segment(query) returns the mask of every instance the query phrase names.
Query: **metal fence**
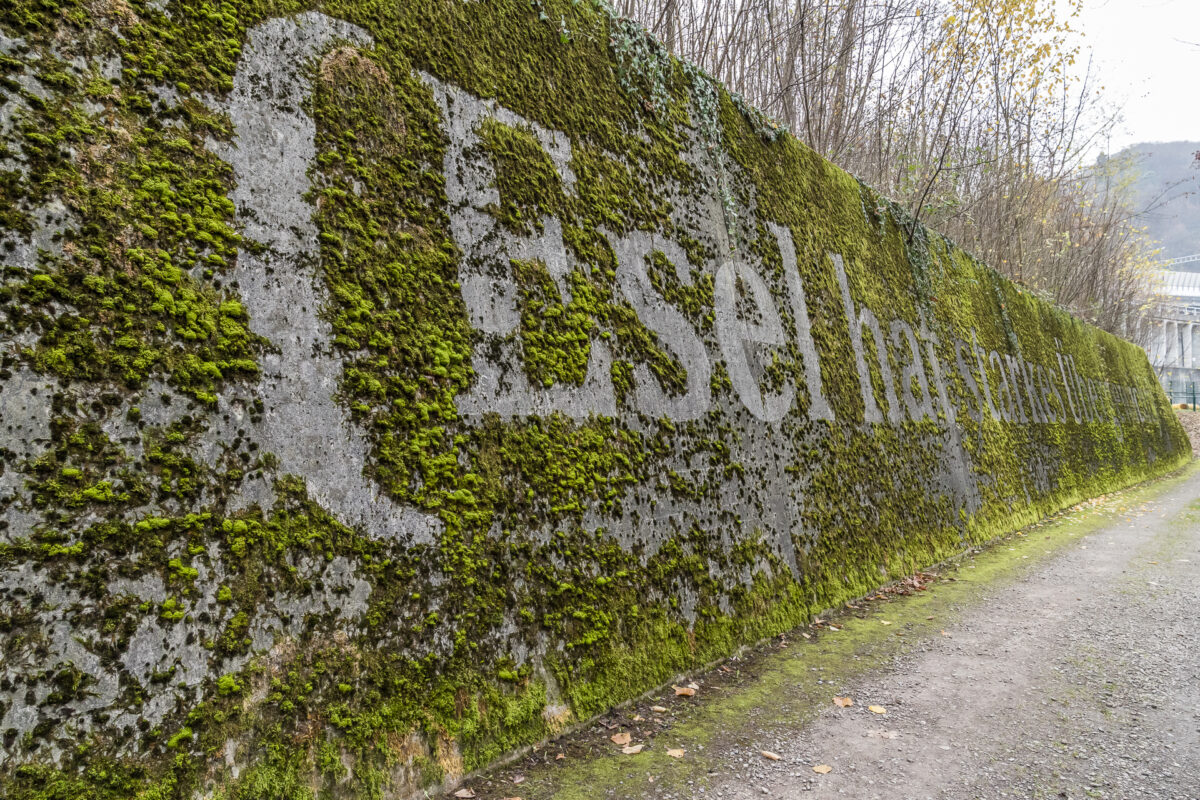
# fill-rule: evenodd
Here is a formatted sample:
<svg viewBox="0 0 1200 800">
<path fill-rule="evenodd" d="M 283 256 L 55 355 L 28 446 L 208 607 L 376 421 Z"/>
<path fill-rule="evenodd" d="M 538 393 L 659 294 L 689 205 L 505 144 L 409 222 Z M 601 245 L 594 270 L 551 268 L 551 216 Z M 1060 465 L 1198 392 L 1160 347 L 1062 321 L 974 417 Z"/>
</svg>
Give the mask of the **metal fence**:
<svg viewBox="0 0 1200 800">
<path fill-rule="evenodd" d="M 1200 393 L 1200 384 L 1192 381 L 1174 381 L 1168 380 L 1163 382 L 1163 386 L 1172 404 L 1187 404 L 1194 408 Z"/>
</svg>

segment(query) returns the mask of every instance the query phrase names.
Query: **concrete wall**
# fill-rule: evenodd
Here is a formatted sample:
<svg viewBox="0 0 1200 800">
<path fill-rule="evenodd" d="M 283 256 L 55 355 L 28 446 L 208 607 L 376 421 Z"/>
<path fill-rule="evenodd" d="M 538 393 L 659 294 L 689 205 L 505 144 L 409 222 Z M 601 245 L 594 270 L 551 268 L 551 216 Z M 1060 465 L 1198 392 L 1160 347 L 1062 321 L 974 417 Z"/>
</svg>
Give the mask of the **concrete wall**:
<svg viewBox="0 0 1200 800">
<path fill-rule="evenodd" d="M 1191 453 L 1143 352 L 1037 300 L 904 214 L 602 8 L 568 2 L 407 2 L 388 9 L 349 0 L 314 11 L 241 12 L 196 4 L 14 7 L 3 24 L 3 316 L 0 381 L 0 780 L 3 796 L 281 796 L 408 796 L 445 781 L 885 582 L 1089 496 L 1172 470 Z"/>
</svg>

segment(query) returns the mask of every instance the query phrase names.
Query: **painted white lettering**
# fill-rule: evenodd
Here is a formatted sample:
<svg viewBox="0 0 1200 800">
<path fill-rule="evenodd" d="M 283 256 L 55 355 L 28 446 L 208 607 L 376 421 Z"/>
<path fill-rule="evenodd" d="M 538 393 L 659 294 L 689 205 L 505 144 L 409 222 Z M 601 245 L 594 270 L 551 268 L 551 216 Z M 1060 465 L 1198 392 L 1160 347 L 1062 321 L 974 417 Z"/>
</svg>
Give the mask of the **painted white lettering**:
<svg viewBox="0 0 1200 800">
<path fill-rule="evenodd" d="M 698 419 L 709 409 L 711 402 L 711 368 L 707 352 L 700 338 L 681 312 L 655 293 L 647 269 L 647 258 L 655 251 L 662 253 L 674 266 L 677 278 L 687 287 L 692 283 L 688 270 L 686 253 L 675 242 L 640 231 L 623 238 L 610 237 L 618 263 L 617 280 L 622 293 L 644 324 L 658 335 L 660 343 L 675 356 L 686 371 L 686 389 L 681 396 L 673 397 L 667 394 L 645 364 L 635 365 L 635 404 L 639 411 L 651 416 L 663 416 L 680 421 Z"/>
<path fill-rule="evenodd" d="M 891 340 L 901 364 L 900 386 L 902 399 L 909 418 L 915 420 L 934 416 L 928 383 L 920 356 L 920 349 L 911 326 L 902 320 L 892 320 L 890 327 Z M 914 397 L 912 387 L 915 380 L 920 397 Z M 908 351 L 907 359 L 899 358 L 902 347 Z"/>
<path fill-rule="evenodd" d="M 888 362 L 886 344 L 877 317 L 869 308 L 858 309 L 850 294 L 844 262 L 840 254 L 831 254 L 849 327 L 849 333 L 859 379 L 864 408 L 864 421 L 868 423 L 882 423 L 884 419 L 875 398 L 870 371 L 866 361 L 863 343 L 862 330 L 865 326 L 873 335 L 888 408 L 888 418 L 891 423 L 899 421 L 900 413 L 894 389 L 892 373 Z"/>
<path fill-rule="evenodd" d="M 781 254 L 785 278 L 788 288 L 792 314 L 797 330 L 797 345 L 801 355 L 805 379 L 809 397 L 808 415 L 810 419 L 833 421 L 834 415 L 823 393 L 823 384 L 819 360 L 812 335 L 805 291 L 798 271 L 794 244 L 790 231 L 785 227 L 772 223 L 768 226 L 776 239 Z"/>
<path fill-rule="evenodd" d="M 754 270 L 744 263 L 731 261 L 723 264 L 717 272 L 715 283 L 715 313 L 718 342 L 735 390 L 743 404 L 756 418 L 766 422 L 775 422 L 783 418 L 791 406 L 795 395 L 795 387 L 788 381 L 776 392 L 763 392 L 757 372 L 762 372 L 761 367 L 756 368 L 746 345 L 755 344 L 782 348 L 786 343 L 780 318 L 768 287 Z M 745 289 L 747 302 L 753 306 L 750 319 L 739 313 L 739 284 Z"/>
</svg>

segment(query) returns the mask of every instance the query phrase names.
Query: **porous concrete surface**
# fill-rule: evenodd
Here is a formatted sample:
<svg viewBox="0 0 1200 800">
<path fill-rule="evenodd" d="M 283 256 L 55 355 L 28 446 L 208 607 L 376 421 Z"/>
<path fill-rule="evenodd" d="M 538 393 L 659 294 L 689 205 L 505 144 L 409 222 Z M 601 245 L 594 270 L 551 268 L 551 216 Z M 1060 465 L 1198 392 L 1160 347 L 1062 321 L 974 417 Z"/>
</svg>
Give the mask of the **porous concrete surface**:
<svg viewBox="0 0 1200 800">
<path fill-rule="evenodd" d="M 892 291 L 869 290 L 885 260 L 895 215 L 845 175 L 797 187 L 804 201 L 848 210 L 853 226 L 757 207 L 762 175 L 729 152 L 713 83 L 695 73 L 678 158 L 692 179 L 634 152 L 598 154 L 598 130 L 456 68 L 435 53 L 404 53 L 413 40 L 356 11 L 356 24 L 313 11 L 264 21 L 245 32 L 236 75 L 219 97 L 200 97 L 175 75 L 117 111 L 36 77 L 61 61 L 85 81 L 120 79 L 122 94 L 151 79 L 123 63 L 109 34 L 66 38 L 28 49 L 0 35 L 22 95 L 0 106 L 0 138 L 15 142 L 0 169 L 25 176 L 35 152 L 18 143 L 34 104 L 69 97 L 115 145 L 103 159 L 74 152 L 85 187 L 139 207 L 150 188 L 123 168 L 88 174 L 93 161 L 138 164 L 155 149 L 136 129 L 181 128 L 204 105 L 233 135 L 207 148 L 229 165 L 241 247 L 236 260 L 176 240 L 177 223 L 91 242 L 115 258 L 115 287 L 139 276 L 128 257 L 156 240 L 175 261 L 157 290 L 233 304 L 217 314 L 238 338 L 242 311 L 262 350 L 223 375 L 224 325 L 211 343 L 164 306 L 123 305 L 143 367 L 91 371 L 56 343 L 68 328 L 124 350 L 109 313 L 83 315 L 84 294 L 23 290 L 27 271 L 64 288 L 110 266 L 76 259 L 89 235 L 71 198 L 29 196 L 30 225 L 0 241 L 11 299 L 0 333 L 0 770 L 31 762 L 69 766 L 145 757 L 150 776 L 160 756 L 194 758 L 214 782 L 237 778 L 263 745 L 297 742 L 307 771 L 317 744 L 341 741 L 328 720 L 346 690 L 331 672 L 304 690 L 314 705 L 275 704 L 264 687 L 340 641 L 373 665 L 393 658 L 438 671 L 471 648 L 471 670 L 446 674 L 465 693 L 520 690 L 560 721 L 628 695 L 656 678 L 616 670 L 609 646 L 650 647 L 684 633 L 696 653 L 717 653 L 797 618 L 811 597 L 845 596 L 832 562 L 845 560 L 847 585 L 873 586 L 875 563 L 912 563 L 948 522 L 992 524 L 996 511 L 1046 510 L 1071 491 L 1091 491 L 1174 464 L 1181 440 L 1157 387 L 1129 369 L 1100 370 L 1094 334 L 1042 349 L 1004 314 L 1002 341 L 964 326 L 966 318 L 997 331 L 991 310 L 937 319 L 928 292 L 902 269 Z M 420 334 L 387 354 L 334 336 L 340 310 L 320 244 L 342 224 L 314 211 L 336 151 L 310 115 L 317 60 L 351 49 L 384 69 L 400 90 L 408 61 L 444 75 L 419 74 L 440 112 L 446 221 L 377 206 L 366 221 L 382 254 L 418 219 L 456 262 L 473 372 L 457 397 L 426 404 L 427 356 L 465 358 L 457 306 L 435 317 L 452 335 Z M 532 134 L 572 203 L 588 201 L 571 165 L 608 163 L 646 186 L 659 208 L 594 229 L 611 254 L 613 299 L 591 308 L 584 377 L 536 376 L 527 363 L 514 260 L 542 262 L 567 308 L 574 274 L 600 268 L 570 244 L 585 216 L 547 209 L 524 234 L 495 215 L 504 182 L 479 126 L 488 122 Z M 473 728 L 456 698 L 454 717 L 434 703 L 408 743 L 376 742 L 396 768 L 387 789 L 394 796 L 541 734 L 519 714 Z M 367 291 L 376 269 L 362 261 L 363 273 L 340 287 L 397 312 L 423 295 Z M 226 731 L 210 700 L 231 703 L 224 675 L 249 687 L 239 720 Z M 347 792 L 375 791 L 367 752 L 347 767 Z M 422 690 L 395 680 L 379 703 L 424 708 Z M 507 442 L 538 443 L 545 420 L 567 446 L 544 457 Z M 354 388 L 366 374 L 397 386 L 361 403 Z M 648 367 L 662 353 L 682 368 L 677 387 Z M 773 617 L 762 607 L 791 576 L 792 600 Z M 214 394 L 188 384 L 198 352 Z M 672 301 L 658 279 L 695 291 L 693 303 Z M 707 627 L 715 614 L 741 615 L 747 626 Z M 429 101 L 404 88 L 399 106 L 416 112 Z M 634 606 L 666 624 L 625 624 Z M 611 606 L 612 577 L 637 587 Z M 595 208 L 621 207 L 619 180 Z M 480 594 L 476 576 L 490 565 L 497 585 Z M 436 189 L 403 196 L 441 206 Z M 356 179 L 348 189 L 367 200 L 375 189 Z M 190 280 L 170 276 L 174 263 L 191 265 Z M 432 137 L 418 149 L 420 162 L 439 148 Z M 832 406 L 836 381 L 856 384 Z M 377 702 L 351 685 L 353 704 Z M 228 774 L 211 758 L 223 750 Z"/>
<path fill-rule="evenodd" d="M 590 797 L 749 800 L 753 798 L 1128 798 L 1192 800 L 1200 796 L 1200 514 L 1200 468 L 1193 466 L 1180 478 L 1144 493 L 1106 498 L 1084 513 L 1108 517 L 1090 529 L 1033 531 L 1012 556 L 1006 542 L 978 559 L 1017 559 L 1010 569 L 971 591 L 955 595 L 917 642 L 907 641 L 897 653 L 865 669 L 859 651 L 839 665 L 792 668 L 794 676 L 821 669 L 819 708 L 796 709 L 794 700 L 812 687 L 775 685 L 772 704 L 743 702 L 784 660 L 806 658 L 803 651 L 839 634 L 826 627 L 805 643 L 798 631 L 754 668 L 761 676 L 741 686 L 720 686 L 720 673 L 695 678 L 715 709 L 688 717 L 689 711 L 651 714 L 650 703 L 670 703 L 668 690 L 597 724 L 598 754 L 571 765 L 578 743 L 570 738 L 549 744 L 543 752 L 477 782 L 481 798 L 501 797 L 511 773 L 520 775 L 525 800 L 576 795 L 568 771 L 605 776 L 591 786 Z M 635 757 L 605 750 L 608 732 L 628 729 L 649 748 Z M 680 760 L 663 758 L 666 748 L 687 746 Z M 853 707 L 841 708 L 828 701 L 835 696 L 853 698 Z M 970 582 L 974 563 L 967 561 L 956 574 Z M 878 618 L 856 611 L 874 624 L 895 612 L 889 604 Z M 904 636 L 906 631 L 881 627 L 884 636 Z M 656 719 L 677 717 L 683 721 L 663 727 Z M 818 764 L 832 767 L 825 775 L 813 771 Z M 707 728 L 697 747 L 695 730 Z"/>
<path fill-rule="evenodd" d="M 339 40 L 367 44 L 371 38 L 356 27 L 316 12 L 261 23 L 250 35 L 228 104 L 237 142 L 227 155 L 239 182 L 231 197 L 239 209 L 244 235 L 266 248 L 265 254 L 243 249 L 230 276 L 237 283 L 245 306 L 251 310 L 250 329 L 271 341 L 276 349 L 263 357 L 262 379 L 257 389 L 265 408 L 263 424 L 253 431 L 261 447 L 279 457 L 282 469 L 305 477 L 308 494 L 343 521 L 378 536 L 417 542 L 430 542 L 439 526 L 437 519 L 393 502 L 367 479 L 367 443 L 334 399 L 343 363 L 330 347 L 331 331 L 317 313 L 326 300 L 316 280 L 317 229 L 305 194 L 311 189 L 307 171 L 315 156 L 315 124 L 302 107 L 311 90 L 302 68 L 308 61 Z M 239 505 L 269 507 L 272 497 L 267 480 L 244 486 Z M 237 398 L 225 397 L 227 405 L 236 405 Z"/>
</svg>

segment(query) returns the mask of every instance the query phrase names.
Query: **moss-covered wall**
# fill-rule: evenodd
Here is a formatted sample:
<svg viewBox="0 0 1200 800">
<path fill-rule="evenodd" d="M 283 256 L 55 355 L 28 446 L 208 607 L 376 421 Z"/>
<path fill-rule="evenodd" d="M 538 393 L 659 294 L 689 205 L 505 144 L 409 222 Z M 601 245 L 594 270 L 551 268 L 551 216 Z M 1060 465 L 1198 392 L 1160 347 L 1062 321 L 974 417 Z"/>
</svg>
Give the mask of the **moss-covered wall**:
<svg viewBox="0 0 1200 800">
<path fill-rule="evenodd" d="M 592 0 L 335 0 L 324 3 L 193 0 L 9 0 L 0 11 L 0 682 L 0 795 L 7 798 L 404 797 L 457 776 L 873 587 L 1081 499 L 1173 469 L 1191 453 L 1142 351 L 1048 306 L 899 211 Z"/>
</svg>

